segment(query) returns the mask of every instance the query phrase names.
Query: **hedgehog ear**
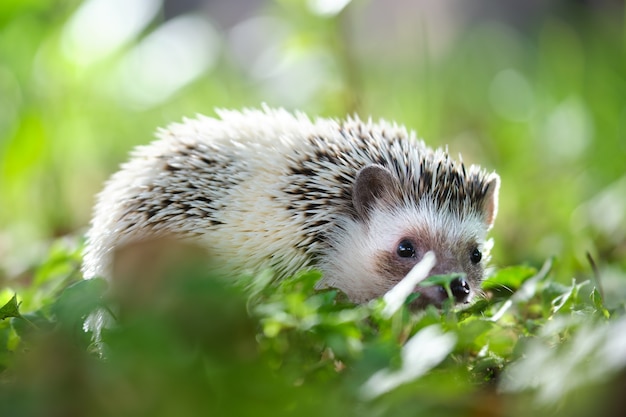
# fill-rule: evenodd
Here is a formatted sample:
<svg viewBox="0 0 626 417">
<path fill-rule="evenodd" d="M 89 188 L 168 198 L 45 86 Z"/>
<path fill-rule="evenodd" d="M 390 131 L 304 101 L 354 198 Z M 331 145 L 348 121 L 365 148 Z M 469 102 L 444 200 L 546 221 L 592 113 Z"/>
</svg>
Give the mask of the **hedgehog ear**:
<svg viewBox="0 0 626 417">
<path fill-rule="evenodd" d="M 496 173 L 492 173 L 489 177 L 486 186 L 486 190 L 483 209 L 484 215 L 484 221 L 489 230 L 492 227 L 496 217 L 498 208 L 498 202 L 500 183 L 500 177 Z"/>
<path fill-rule="evenodd" d="M 367 218 L 371 208 L 380 203 L 387 204 L 391 204 L 393 200 L 392 196 L 396 185 L 393 175 L 388 169 L 378 165 L 368 165 L 360 170 L 357 174 L 352 191 L 352 198 L 353 204 L 358 214 L 362 218 Z"/>
</svg>

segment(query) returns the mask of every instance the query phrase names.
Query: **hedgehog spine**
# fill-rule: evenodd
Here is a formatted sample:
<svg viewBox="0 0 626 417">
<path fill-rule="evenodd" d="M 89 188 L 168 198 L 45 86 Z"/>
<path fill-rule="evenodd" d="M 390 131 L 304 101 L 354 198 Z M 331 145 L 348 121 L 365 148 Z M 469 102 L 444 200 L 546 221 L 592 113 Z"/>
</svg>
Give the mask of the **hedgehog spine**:
<svg viewBox="0 0 626 417">
<path fill-rule="evenodd" d="M 84 260 L 83 270 L 86 277 L 111 276 L 112 251 L 126 243 L 167 234 L 176 234 L 201 244 L 229 270 L 236 272 L 273 267 L 282 278 L 306 267 L 319 267 L 325 274 L 319 285 L 341 288 L 354 301 L 361 302 L 381 295 L 403 277 L 428 249 L 435 251 L 438 261 L 434 273 L 461 272 L 466 274 L 471 292 L 475 292 L 482 275 L 489 249 L 486 236 L 496 217 L 499 177 L 480 168 L 454 161 L 442 149 L 432 150 L 401 126 L 384 122 L 362 122 L 356 117 L 342 122 L 326 119 L 311 120 L 302 113 L 291 114 L 281 109 L 273 110 L 266 107 L 262 110 L 218 111 L 219 119 L 200 116 L 158 131 L 159 139 L 134 151 L 130 160 L 111 178 L 98 198 Z M 415 255 L 410 260 L 398 255 L 398 244 L 409 241 Z M 439 294 L 421 288 L 425 302 L 438 302 Z"/>
</svg>

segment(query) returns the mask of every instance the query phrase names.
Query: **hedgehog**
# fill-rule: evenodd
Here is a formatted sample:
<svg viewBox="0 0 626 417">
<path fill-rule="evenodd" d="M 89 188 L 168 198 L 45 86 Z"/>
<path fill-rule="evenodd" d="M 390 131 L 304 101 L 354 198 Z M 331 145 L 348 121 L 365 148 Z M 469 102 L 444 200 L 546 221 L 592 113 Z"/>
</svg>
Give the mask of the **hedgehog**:
<svg viewBox="0 0 626 417">
<path fill-rule="evenodd" d="M 384 295 L 412 269 L 429 250 L 437 256 L 431 275 L 459 274 L 449 287 L 456 303 L 467 303 L 479 292 L 492 242 L 486 237 L 496 218 L 500 180 L 496 173 L 452 159 L 445 149 L 432 149 L 401 125 L 384 121 L 361 121 L 356 115 L 342 120 L 320 118 L 312 119 L 302 113 L 265 107 L 261 109 L 217 110 L 217 119 L 200 115 L 157 131 L 157 140 L 133 150 L 130 159 L 111 177 L 97 199 L 84 253 L 83 273 L 86 278 L 111 277 L 114 250 L 127 244 L 170 235 L 199 245 L 232 276 L 270 268 L 279 280 L 308 268 L 322 271 L 316 289 L 334 288 L 343 292 L 353 303 L 363 303 Z M 450 295 L 442 286 L 416 286 L 417 305 L 441 305 Z"/>
</svg>

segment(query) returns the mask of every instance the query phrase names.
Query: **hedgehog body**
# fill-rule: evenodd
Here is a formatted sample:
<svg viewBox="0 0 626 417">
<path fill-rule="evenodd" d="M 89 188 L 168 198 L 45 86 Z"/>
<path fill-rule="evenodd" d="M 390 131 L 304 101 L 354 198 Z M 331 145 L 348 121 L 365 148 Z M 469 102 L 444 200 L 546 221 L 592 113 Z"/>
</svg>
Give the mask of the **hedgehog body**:
<svg viewBox="0 0 626 417">
<path fill-rule="evenodd" d="M 219 118 L 197 117 L 158 131 L 158 140 L 134 150 L 129 161 L 109 180 L 98 199 L 88 235 L 83 267 L 84 277 L 111 276 L 112 254 L 120 246 L 141 240 L 173 235 L 199 243 L 227 270 L 235 273 L 272 268 L 280 278 L 288 276 L 303 268 L 319 268 L 324 274 L 317 287 L 337 287 L 355 302 L 363 302 L 382 295 L 405 276 L 427 251 L 433 251 L 438 259 L 432 274 L 460 272 L 467 277 L 459 283 L 460 300 L 466 300 L 475 292 L 482 277 L 489 250 L 487 234 L 496 216 L 499 177 L 476 166 L 467 167 L 451 158 L 442 149 L 432 150 L 403 127 L 384 122 L 363 122 L 356 118 L 340 121 L 325 119 L 310 120 L 303 114 L 266 108 L 262 110 L 218 111 Z M 439 303 L 443 297 L 441 289 L 421 288 L 422 303 Z"/>
</svg>

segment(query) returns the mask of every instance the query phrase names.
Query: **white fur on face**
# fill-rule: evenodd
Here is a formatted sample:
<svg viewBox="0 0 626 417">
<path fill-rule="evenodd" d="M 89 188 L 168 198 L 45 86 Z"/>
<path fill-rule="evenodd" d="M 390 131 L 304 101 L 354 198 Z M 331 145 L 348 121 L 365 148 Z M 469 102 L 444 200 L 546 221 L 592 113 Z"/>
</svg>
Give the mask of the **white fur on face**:
<svg viewBox="0 0 626 417">
<path fill-rule="evenodd" d="M 444 271 L 436 266 L 433 273 L 443 273 L 466 272 L 462 270 L 444 270 L 462 264 L 465 259 L 470 260 L 467 248 L 475 243 L 483 253 L 483 263 L 488 259 L 489 245 L 485 243 L 486 229 L 478 214 L 470 213 L 459 214 L 448 210 L 437 209 L 433 203 L 425 200 L 415 205 L 407 205 L 390 209 L 376 209 L 371 212 L 369 220 L 365 223 L 351 219 L 344 219 L 338 231 L 331 239 L 331 253 L 323 258 L 327 261 L 320 266 L 324 273 L 324 279 L 319 286 L 337 287 L 346 293 L 352 301 L 362 302 L 382 295 L 405 276 L 405 272 L 399 270 L 393 280 L 379 273 L 379 265 L 385 254 L 395 254 L 400 241 L 406 238 L 422 243 L 417 248 L 417 261 L 429 250 L 434 251 L 438 259 L 438 265 L 443 262 Z M 427 237 L 423 232 L 428 230 Z"/>
</svg>

